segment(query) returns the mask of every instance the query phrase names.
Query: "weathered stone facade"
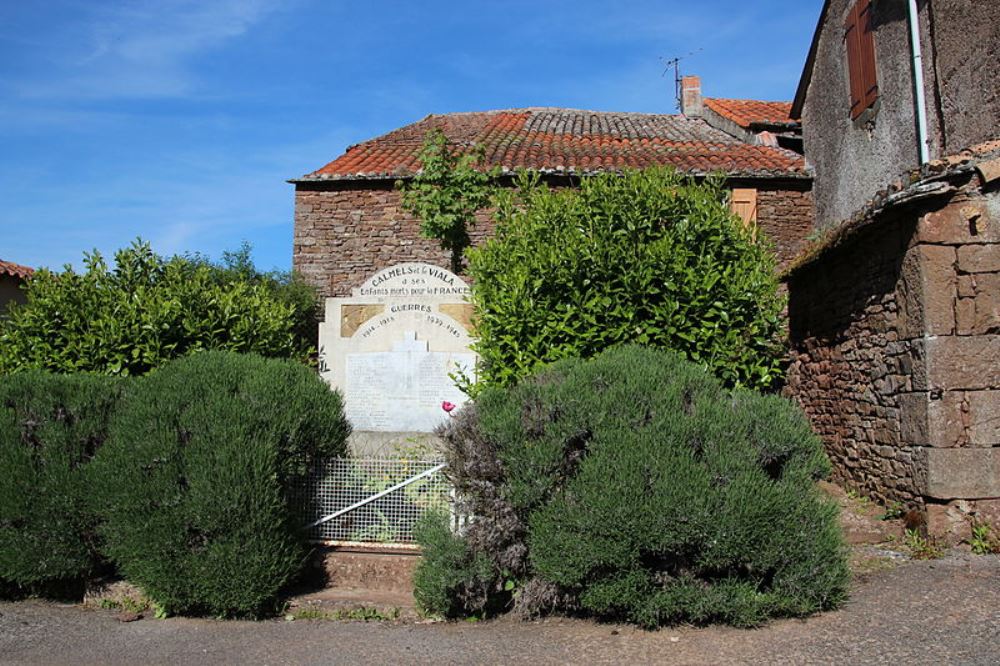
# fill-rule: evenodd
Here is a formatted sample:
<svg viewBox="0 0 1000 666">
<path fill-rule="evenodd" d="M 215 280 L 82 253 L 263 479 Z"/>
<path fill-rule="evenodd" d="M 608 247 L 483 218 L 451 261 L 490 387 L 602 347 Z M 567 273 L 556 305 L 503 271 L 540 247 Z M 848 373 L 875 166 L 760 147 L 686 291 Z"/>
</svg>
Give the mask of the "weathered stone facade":
<svg viewBox="0 0 1000 666">
<path fill-rule="evenodd" d="M 915 116 L 914 75 L 906 1 L 872 3 L 872 25 L 879 99 L 872 108 L 855 121 L 850 114 L 850 89 L 844 21 L 858 0 L 826 0 L 791 114 L 802 120 L 805 154 L 815 170 L 816 226 L 823 229 L 849 217 L 894 177 L 919 163 Z M 921 73 L 926 91 L 929 159 L 935 159 L 996 138 L 1000 124 L 1000 86 L 991 66 L 1000 54 L 1000 23 L 996 17 L 996 4 L 978 0 L 938 0 L 917 3 L 920 37 L 923 54 Z"/>
<path fill-rule="evenodd" d="M 788 392 L 799 402 L 826 443 L 837 480 L 883 502 L 926 508 L 931 531 L 958 536 L 969 527 L 963 516 L 977 513 L 993 521 L 1000 517 L 1000 385 L 1000 192 L 967 166 L 943 182 L 929 182 L 926 190 L 915 184 L 910 202 L 905 195 L 859 219 L 854 231 L 839 238 L 830 248 L 794 269 L 788 278 L 791 351 Z M 920 192 L 934 192 L 932 198 L 920 198 Z"/>
<path fill-rule="evenodd" d="M 401 197 L 392 180 L 352 181 L 296 182 L 293 267 L 325 297 L 345 296 L 376 270 L 401 262 L 426 262 L 442 266 L 449 266 L 450 254 L 440 248 L 438 242 L 421 236 L 418 221 L 401 207 Z M 757 188 L 757 225 L 774 242 L 779 261 L 786 263 L 798 253 L 812 228 L 810 181 L 803 179 L 784 182 L 741 180 L 733 186 Z M 475 244 L 492 234 L 493 224 L 489 211 L 481 211 L 470 234 Z"/>
<path fill-rule="evenodd" d="M 759 228 L 774 245 L 775 253 L 781 266 L 785 266 L 802 251 L 807 238 L 813 230 L 813 202 L 811 185 L 791 182 L 782 184 L 767 185 L 757 184 L 757 223 Z"/>
<path fill-rule="evenodd" d="M 451 253 L 441 249 L 438 241 L 421 237 L 419 227 L 419 221 L 401 207 L 401 193 L 395 189 L 393 181 L 382 180 L 367 182 L 356 181 L 301 183 L 296 184 L 293 267 L 310 284 L 316 287 L 323 298 L 349 295 L 353 287 L 357 287 L 374 272 L 397 263 L 408 262 L 425 262 L 441 266 L 449 266 Z M 482 211 L 470 232 L 473 242 L 478 243 L 492 231 L 493 226 L 487 211 Z"/>
<path fill-rule="evenodd" d="M 835 481 L 861 489 L 882 501 L 919 502 L 919 494 L 914 485 L 913 451 L 902 437 L 901 397 L 913 391 L 912 366 L 919 347 L 905 334 L 900 305 L 905 299 L 902 265 L 914 224 L 895 218 L 859 234 L 851 245 L 832 251 L 821 260 L 795 273 L 789 281 L 789 312 L 792 361 L 786 385 L 791 396 L 802 406 L 816 431 L 823 437 L 833 464 Z"/>
</svg>

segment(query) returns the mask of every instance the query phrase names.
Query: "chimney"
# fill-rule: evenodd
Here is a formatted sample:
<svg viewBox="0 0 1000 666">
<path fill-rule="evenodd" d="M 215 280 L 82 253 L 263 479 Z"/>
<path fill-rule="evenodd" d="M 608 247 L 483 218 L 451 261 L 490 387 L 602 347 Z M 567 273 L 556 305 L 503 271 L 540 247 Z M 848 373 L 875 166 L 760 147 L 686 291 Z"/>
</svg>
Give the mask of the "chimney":
<svg viewBox="0 0 1000 666">
<path fill-rule="evenodd" d="M 700 77 L 691 75 L 682 76 L 680 84 L 681 88 L 680 109 L 682 114 L 694 117 L 701 117 L 703 108 L 702 101 Z"/>
</svg>

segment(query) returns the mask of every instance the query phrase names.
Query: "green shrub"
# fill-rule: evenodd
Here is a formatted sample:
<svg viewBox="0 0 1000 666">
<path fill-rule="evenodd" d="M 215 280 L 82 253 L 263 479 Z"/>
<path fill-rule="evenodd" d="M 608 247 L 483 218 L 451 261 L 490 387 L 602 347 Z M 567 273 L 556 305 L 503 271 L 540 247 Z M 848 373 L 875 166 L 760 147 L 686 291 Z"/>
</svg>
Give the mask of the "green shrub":
<svg viewBox="0 0 1000 666">
<path fill-rule="evenodd" d="M 108 425 L 120 393 L 120 382 L 110 378 L 90 375 L 64 376 L 33 371 L 0 378 L 0 549 L 0 585 L 32 592 L 54 591 L 80 582 L 94 567 L 98 560 L 94 543 L 95 517 L 87 508 L 87 465 L 107 437 Z"/>
<path fill-rule="evenodd" d="M 344 455 L 348 430 L 340 397 L 311 370 L 297 363 L 223 352 L 207 352 L 176 360 L 136 382 L 112 423 L 110 439 L 92 465 L 106 551 L 127 579 L 137 584 L 168 612 L 256 616 L 272 611 L 278 592 L 297 575 L 305 556 L 303 537 L 293 503 L 293 486 L 317 457 Z"/>
<path fill-rule="evenodd" d="M 112 270 L 97 252 L 84 258 L 86 270 L 80 274 L 67 266 L 62 273 L 38 270 L 27 283 L 26 303 L 11 308 L 9 319 L 0 318 L 0 374 L 30 367 L 64 373 L 87 372 L 116 375 L 142 375 L 170 360 L 203 350 L 224 350 L 255 353 L 270 357 L 308 359 L 315 341 L 317 300 L 314 293 L 302 283 L 287 276 L 257 273 L 249 259 L 249 248 L 226 255 L 223 265 L 216 265 L 199 256 L 163 258 L 154 254 L 148 244 L 138 242 L 116 253 Z"/>
<path fill-rule="evenodd" d="M 588 358 L 612 346 L 629 342 L 675 350 L 706 368 L 730 386 L 770 387 L 781 378 L 783 298 L 778 297 L 775 258 L 765 242 L 757 240 L 728 208 L 722 182 L 712 179 L 699 183 L 670 169 L 659 168 L 584 178 L 579 189 L 551 190 L 539 184 L 536 177 L 522 176 L 519 189 L 498 194 L 496 236 L 468 253 L 473 302 L 476 309 L 476 348 L 483 362 L 479 372 L 481 385 L 508 385 L 544 364 L 570 356 Z"/>
<path fill-rule="evenodd" d="M 612 349 L 589 361 L 565 360 L 509 389 L 488 389 L 441 429 L 451 477 L 474 519 L 464 537 L 470 558 L 486 554 L 493 566 L 493 600 L 507 588 L 504 578 L 517 581 L 516 609 L 529 613 L 551 610 L 587 612 L 603 618 L 628 620 L 648 627 L 677 622 L 722 622 L 749 627 L 775 616 L 800 616 L 838 605 L 846 595 L 847 571 L 835 505 L 822 496 L 814 483 L 830 469 L 820 443 L 799 411 L 783 398 L 724 388 L 716 379 L 675 353 L 629 346 Z M 464 613 L 480 613 L 481 605 L 464 604 Z M 432 541 L 427 557 L 439 557 Z"/>
<path fill-rule="evenodd" d="M 414 597 L 422 611 L 427 614 L 451 618 L 460 616 L 466 608 L 485 609 L 490 599 L 492 580 L 492 569 L 490 561 L 484 554 L 473 554 L 465 541 L 452 533 L 447 515 L 439 512 L 429 512 L 424 514 L 414 528 L 414 535 L 424 549 L 424 555 L 413 574 Z"/>
</svg>

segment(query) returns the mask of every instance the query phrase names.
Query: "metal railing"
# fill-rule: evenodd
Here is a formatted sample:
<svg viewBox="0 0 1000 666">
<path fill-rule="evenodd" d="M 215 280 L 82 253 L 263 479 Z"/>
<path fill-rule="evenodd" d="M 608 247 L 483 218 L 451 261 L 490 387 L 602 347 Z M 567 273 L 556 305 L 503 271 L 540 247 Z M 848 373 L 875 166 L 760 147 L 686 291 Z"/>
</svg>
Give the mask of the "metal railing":
<svg viewBox="0 0 1000 666">
<path fill-rule="evenodd" d="M 443 473 L 445 464 L 439 461 L 392 459 L 348 459 L 337 458 L 320 462 L 295 490 L 301 506 L 303 523 L 309 539 L 318 542 L 340 544 L 348 543 L 409 545 L 414 543 L 413 527 L 424 513 L 434 510 L 450 513 L 455 524 L 452 486 Z"/>
</svg>

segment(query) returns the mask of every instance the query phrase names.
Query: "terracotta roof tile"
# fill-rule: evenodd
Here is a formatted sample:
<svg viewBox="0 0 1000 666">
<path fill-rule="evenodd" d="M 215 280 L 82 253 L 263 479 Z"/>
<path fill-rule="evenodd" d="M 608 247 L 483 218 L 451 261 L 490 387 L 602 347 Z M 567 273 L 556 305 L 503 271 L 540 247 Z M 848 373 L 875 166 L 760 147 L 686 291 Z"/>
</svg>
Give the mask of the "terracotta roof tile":
<svg viewBox="0 0 1000 666">
<path fill-rule="evenodd" d="M 744 129 L 750 129 L 752 125 L 798 126 L 798 122 L 790 118 L 791 102 L 778 102 L 738 99 L 704 98 L 703 104 L 719 115 L 732 121 Z"/>
<path fill-rule="evenodd" d="M 0 260 L 0 275 L 8 275 L 19 278 L 26 278 L 33 274 L 34 270 L 32 268 L 11 262 Z"/>
<path fill-rule="evenodd" d="M 418 156 L 428 131 L 440 128 L 452 143 L 460 147 L 480 146 L 484 151 L 484 168 L 500 167 L 506 173 L 521 168 L 554 173 L 580 175 L 604 170 L 669 165 L 693 174 L 722 171 L 731 176 L 810 178 L 802 156 L 784 149 L 744 143 L 698 119 L 675 115 L 600 112 L 547 108 L 526 109 L 433 115 L 379 137 L 348 148 L 344 154 L 318 170 L 303 177 L 301 181 L 394 178 L 411 175 L 420 169 Z"/>
</svg>

